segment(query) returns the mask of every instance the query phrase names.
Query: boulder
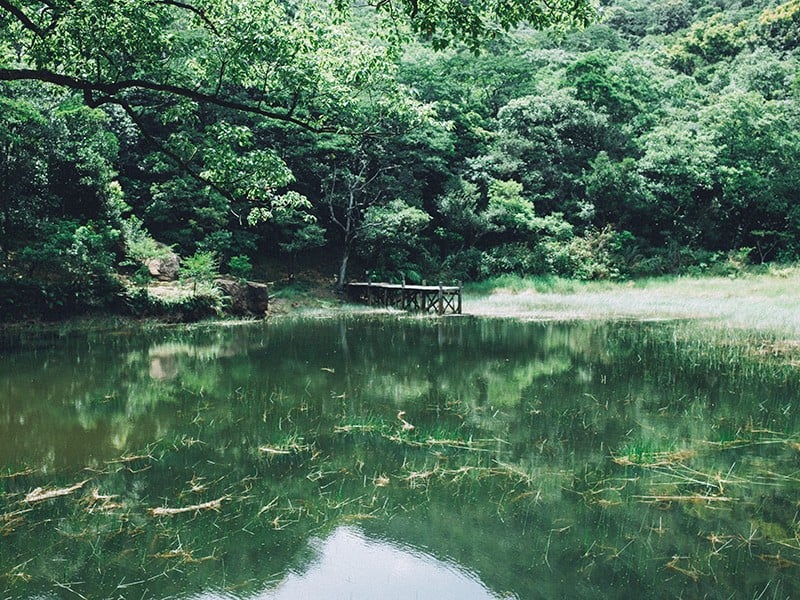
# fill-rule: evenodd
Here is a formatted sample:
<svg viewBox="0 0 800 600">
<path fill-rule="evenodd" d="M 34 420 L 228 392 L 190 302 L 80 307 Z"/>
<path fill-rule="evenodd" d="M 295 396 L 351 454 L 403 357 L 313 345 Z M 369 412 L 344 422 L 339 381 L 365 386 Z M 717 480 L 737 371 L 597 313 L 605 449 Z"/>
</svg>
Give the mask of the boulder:
<svg viewBox="0 0 800 600">
<path fill-rule="evenodd" d="M 148 259 L 144 263 L 152 277 L 160 281 L 174 281 L 178 279 L 180 265 L 179 256 L 170 250 L 162 256 Z"/>
<path fill-rule="evenodd" d="M 269 302 L 268 284 L 256 282 L 238 280 L 227 278 L 222 278 L 215 281 L 224 294 L 230 297 L 230 305 L 228 311 L 235 315 L 251 315 L 264 316 L 268 310 Z"/>
</svg>

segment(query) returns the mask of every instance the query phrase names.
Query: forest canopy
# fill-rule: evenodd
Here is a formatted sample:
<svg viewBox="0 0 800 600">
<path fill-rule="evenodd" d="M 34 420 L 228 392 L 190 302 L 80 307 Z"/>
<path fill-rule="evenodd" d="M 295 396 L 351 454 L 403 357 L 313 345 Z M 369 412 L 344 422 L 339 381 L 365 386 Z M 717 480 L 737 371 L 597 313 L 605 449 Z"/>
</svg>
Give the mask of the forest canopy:
<svg viewBox="0 0 800 600">
<path fill-rule="evenodd" d="M 420 0 L 379 0 L 368 5 L 340 0 L 189 2 L 166 0 L 0 0 L 0 284 L 35 291 L 45 304 L 68 296 L 77 305 L 104 305 L 141 276 L 142 261 L 170 249 L 185 258 L 209 257 L 216 269 L 241 276 L 257 270 L 271 278 L 291 273 L 299 262 L 342 283 L 354 272 L 392 280 L 481 279 L 507 273 L 597 279 L 692 271 L 726 271 L 747 263 L 797 260 L 800 253 L 798 63 L 800 2 L 671 0 L 655 4 L 639 0 L 560 0 L 546 3 L 506 0 L 488 3 Z"/>
</svg>

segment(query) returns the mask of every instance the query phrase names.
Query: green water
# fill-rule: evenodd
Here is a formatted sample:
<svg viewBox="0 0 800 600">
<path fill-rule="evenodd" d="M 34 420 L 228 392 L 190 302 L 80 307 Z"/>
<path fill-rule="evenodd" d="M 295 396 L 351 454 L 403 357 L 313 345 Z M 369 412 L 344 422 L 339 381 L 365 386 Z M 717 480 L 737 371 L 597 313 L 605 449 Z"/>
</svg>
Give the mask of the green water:
<svg viewBox="0 0 800 600">
<path fill-rule="evenodd" d="M 352 317 L 239 325 L 4 334 L 0 345 L 0 598 L 250 599 L 343 598 L 800 598 L 800 368 L 755 339 L 747 343 L 702 335 L 684 324 L 587 323 L 564 324 L 449 318 Z"/>
</svg>

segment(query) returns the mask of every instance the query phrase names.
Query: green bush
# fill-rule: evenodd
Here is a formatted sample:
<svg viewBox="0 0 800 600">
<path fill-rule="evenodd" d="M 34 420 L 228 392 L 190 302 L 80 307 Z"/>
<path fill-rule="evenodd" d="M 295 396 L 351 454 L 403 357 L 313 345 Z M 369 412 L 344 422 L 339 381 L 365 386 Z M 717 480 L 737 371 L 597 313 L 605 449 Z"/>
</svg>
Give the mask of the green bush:
<svg viewBox="0 0 800 600">
<path fill-rule="evenodd" d="M 246 279 L 250 277 L 253 267 L 248 256 L 244 255 L 238 255 L 230 258 L 228 262 L 228 271 L 231 276 L 242 279 Z"/>
<path fill-rule="evenodd" d="M 704 275 L 723 276 L 734 277 L 743 273 L 749 265 L 749 255 L 752 250 L 751 248 L 743 248 L 738 250 L 725 253 L 723 252 L 695 252 L 692 257 L 697 261 L 681 270 L 682 274 L 694 276 Z"/>
<path fill-rule="evenodd" d="M 124 295 L 124 312 L 137 317 L 156 317 L 178 322 L 193 322 L 206 318 L 217 317 L 221 315 L 223 310 L 223 300 L 221 294 L 213 290 L 209 292 L 186 294 L 172 298 L 157 297 L 149 293 L 146 288 L 129 288 Z"/>
<path fill-rule="evenodd" d="M 82 282 L 59 282 L 36 280 L 22 280 L 15 278 L 0 278 L 0 321 L 10 321 L 28 319 L 55 320 L 83 314 L 103 312 L 117 312 L 120 308 L 120 300 L 123 295 L 122 285 L 112 277 L 95 281 L 89 286 Z"/>
<path fill-rule="evenodd" d="M 150 235 L 144 228 L 141 221 L 135 217 L 131 217 L 122 223 L 122 232 L 125 244 L 125 249 L 126 255 L 136 263 L 141 263 L 149 259 L 158 258 L 165 258 L 173 252 L 172 248 L 156 241 Z"/>
<path fill-rule="evenodd" d="M 621 262 L 621 251 L 625 244 L 633 238 L 628 232 L 619 233 L 609 226 L 599 230 L 589 230 L 582 236 L 574 237 L 566 242 L 551 240 L 544 243 L 547 260 L 554 275 L 586 281 L 590 280 L 617 279 L 622 278 L 624 266 Z"/>
<path fill-rule="evenodd" d="M 456 252 L 447 256 L 442 264 L 442 274 L 449 279 L 461 281 L 474 281 L 481 278 L 481 272 L 483 257 L 482 252 L 475 248 L 466 248 L 466 249 Z"/>
<path fill-rule="evenodd" d="M 180 270 L 179 276 L 181 280 L 193 282 L 193 292 L 197 293 L 199 284 L 211 284 L 215 279 L 219 277 L 219 261 L 216 253 L 208 251 L 199 251 L 189 257 L 183 259 Z"/>
<path fill-rule="evenodd" d="M 3 301 L 7 318 L 12 314 L 40 318 L 59 317 L 112 308 L 117 301 L 122 288 L 116 276 L 114 267 L 118 256 L 119 231 L 108 226 L 92 221 L 82 224 L 75 219 L 41 223 L 39 235 L 16 253 L 3 284 L 6 291 Z"/>
<path fill-rule="evenodd" d="M 548 267 L 540 251 L 520 242 L 500 245 L 483 253 L 480 270 L 481 278 L 487 278 L 507 274 L 515 274 L 520 276 L 544 274 L 548 272 Z"/>
</svg>

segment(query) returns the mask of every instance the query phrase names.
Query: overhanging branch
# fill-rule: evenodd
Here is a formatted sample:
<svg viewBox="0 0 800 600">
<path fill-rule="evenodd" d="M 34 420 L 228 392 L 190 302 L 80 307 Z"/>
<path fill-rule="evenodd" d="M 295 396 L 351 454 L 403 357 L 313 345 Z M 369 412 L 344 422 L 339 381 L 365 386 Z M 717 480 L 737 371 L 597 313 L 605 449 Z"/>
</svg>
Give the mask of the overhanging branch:
<svg viewBox="0 0 800 600">
<path fill-rule="evenodd" d="M 43 37 L 44 31 L 35 23 L 18 7 L 6 0 L 0 0 L 0 9 L 3 9 L 11 14 L 22 26 L 31 31 L 39 37 Z"/>
<path fill-rule="evenodd" d="M 202 10 L 191 4 L 190 4 L 176 0 L 155 0 L 154 4 L 160 4 L 167 5 L 191 12 L 197 16 L 208 28 L 214 35 L 219 35 L 219 31 L 215 25 Z"/>
<path fill-rule="evenodd" d="M 290 112 L 282 112 L 265 109 L 260 106 L 234 100 L 218 95 L 210 94 L 173 84 L 166 84 L 143 79 L 132 79 L 113 82 L 98 82 L 41 69 L 14 69 L 0 68 L 0 81 L 18 81 L 27 80 L 44 82 L 82 92 L 85 100 L 90 106 L 95 107 L 105 103 L 122 101 L 119 95 L 128 91 L 147 91 L 167 94 L 188 99 L 199 104 L 207 104 L 264 117 L 274 120 L 290 123 L 315 133 L 335 133 L 340 131 L 336 128 L 315 126 L 314 124 L 295 117 Z"/>
<path fill-rule="evenodd" d="M 232 204 L 237 200 L 232 193 L 199 173 L 194 169 L 176 153 L 172 151 L 163 143 L 150 133 L 142 120 L 133 108 L 127 102 L 112 98 L 105 98 L 105 103 L 114 104 L 121 107 L 137 127 L 146 140 L 152 144 L 156 149 L 170 159 L 191 177 L 203 185 L 209 186 Z M 240 219 L 240 215 L 234 212 L 231 205 L 230 212 Z"/>
</svg>

